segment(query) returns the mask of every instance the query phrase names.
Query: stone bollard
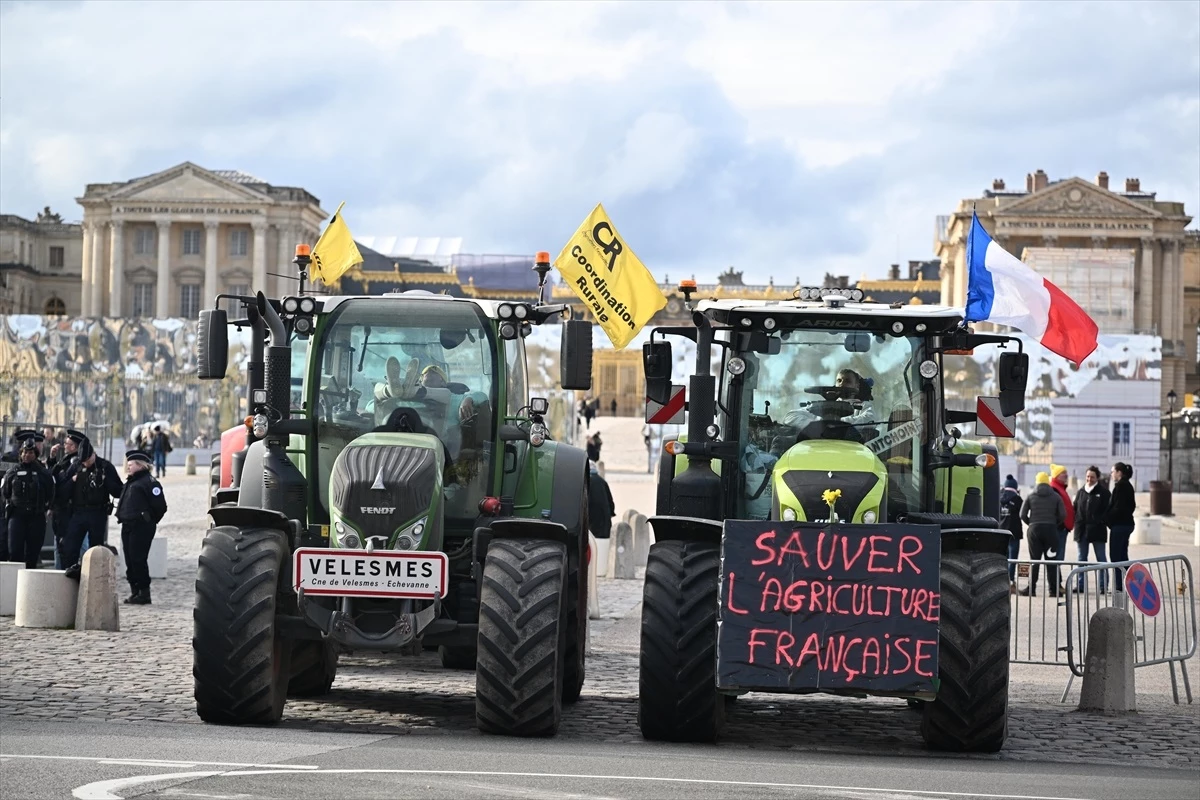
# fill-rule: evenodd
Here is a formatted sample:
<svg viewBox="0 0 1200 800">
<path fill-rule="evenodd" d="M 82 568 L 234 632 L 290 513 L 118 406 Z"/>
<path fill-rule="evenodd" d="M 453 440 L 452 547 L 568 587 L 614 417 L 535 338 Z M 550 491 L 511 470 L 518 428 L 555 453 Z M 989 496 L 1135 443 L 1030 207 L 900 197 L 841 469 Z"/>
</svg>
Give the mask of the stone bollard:
<svg viewBox="0 0 1200 800">
<path fill-rule="evenodd" d="M 633 531 L 628 523 L 623 522 L 618 524 L 613 534 L 612 554 L 613 570 L 613 576 L 617 579 L 634 579 L 636 574 L 635 554 L 633 544 Z"/>
<path fill-rule="evenodd" d="M 647 567 L 649 549 L 651 544 L 651 532 L 647 517 L 637 512 L 632 521 L 635 567 Z"/>
<path fill-rule="evenodd" d="M 117 557 L 105 546 L 91 547 L 83 556 L 75 619 L 75 630 L 89 630 L 120 631 L 117 579 Z"/>
<path fill-rule="evenodd" d="M 610 578 L 611 566 L 609 555 L 611 538 L 595 538 L 596 547 L 594 551 L 598 577 Z"/>
<path fill-rule="evenodd" d="M 68 629 L 74 626 L 79 584 L 66 576 L 64 570 L 34 570 L 22 569 L 17 574 L 16 608 L 14 624 L 19 627 Z"/>
<path fill-rule="evenodd" d="M 1162 518 L 1157 516 L 1136 517 L 1134 531 L 1130 541 L 1131 544 L 1156 545 L 1161 545 Z"/>
<path fill-rule="evenodd" d="M 1083 711 L 1096 711 L 1108 714 L 1136 711 L 1134 635 L 1132 617 L 1126 612 L 1114 606 L 1098 610 L 1092 617 L 1089 623 L 1087 648 L 1079 707 Z"/>
<path fill-rule="evenodd" d="M 25 564 L 21 562 L 13 562 L 0 562 L 0 616 L 14 616 L 16 605 L 16 588 L 19 572 L 25 569 Z"/>
<path fill-rule="evenodd" d="M 185 460 L 185 475 L 196 475 L 196 457 L 194 453 L 187 453 Z"/>
<path fill-rule="evenodd" d="M 595 536 L 589 533 L 589 546 L 591 553 L 588 576 L 588 613 L 589 619 L 600 619 L 600 609 L 598 593 L 598 541 Z"/>
</svg>

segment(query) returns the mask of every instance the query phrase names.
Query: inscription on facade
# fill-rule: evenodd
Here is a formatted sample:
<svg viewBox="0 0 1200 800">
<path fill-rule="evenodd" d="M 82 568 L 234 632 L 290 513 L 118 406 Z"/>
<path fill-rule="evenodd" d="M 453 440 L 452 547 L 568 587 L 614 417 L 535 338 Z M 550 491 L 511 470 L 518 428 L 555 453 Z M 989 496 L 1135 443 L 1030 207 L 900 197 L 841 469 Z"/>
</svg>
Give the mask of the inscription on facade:
<svg viewBox="0 0 1200 800">
<path fill-rule="evenodd" d="M 153 206 L 116 206 L 112 209 L 114 214 L 129 213 L 174 214 L 234 215 L 261 215 L 265 213 L 264 209 L 216 207 Z"/>
<path fill-rule="evenodd" d="M 1153 224 L 1149 222 L 1103 222 L 1069 221 L 1057 222 L 1053 221 L 997 220 L 997 228 L 1052 229 L 1103 230 L 1153 230 Z"/>
</svg>

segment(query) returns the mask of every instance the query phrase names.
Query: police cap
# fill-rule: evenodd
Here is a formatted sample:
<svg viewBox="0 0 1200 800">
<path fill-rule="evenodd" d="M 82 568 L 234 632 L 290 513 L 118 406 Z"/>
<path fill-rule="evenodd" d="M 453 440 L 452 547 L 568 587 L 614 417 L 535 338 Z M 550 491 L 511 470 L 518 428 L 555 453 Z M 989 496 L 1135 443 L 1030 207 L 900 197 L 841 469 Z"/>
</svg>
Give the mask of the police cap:
<svg viewBox="0 0 1200 800">
<path fill-rule="evenodd" d="M 67 437 L 78 445 L 89 439 L 85 433 L 84 433 L 74 429 L 69 429 L 65 432 Z"/>
<path fill-rule="evenodd" d="M 131 449 L 126 451 L 125 456 L 126 461 L 136 461 L 148 464 L 152 464 L 150 457 L 142 451 L 137 449 Z"/>
<path fill-rule="evenodd" d="M 45 438 L 42 434 L 34 430 L 28 429 L 17 431 L 14 435 L 14 439 L 21 443 L 21 449 L 26 450 L 34 450 L 38 444 L 44 442 Z"/>
</svg>

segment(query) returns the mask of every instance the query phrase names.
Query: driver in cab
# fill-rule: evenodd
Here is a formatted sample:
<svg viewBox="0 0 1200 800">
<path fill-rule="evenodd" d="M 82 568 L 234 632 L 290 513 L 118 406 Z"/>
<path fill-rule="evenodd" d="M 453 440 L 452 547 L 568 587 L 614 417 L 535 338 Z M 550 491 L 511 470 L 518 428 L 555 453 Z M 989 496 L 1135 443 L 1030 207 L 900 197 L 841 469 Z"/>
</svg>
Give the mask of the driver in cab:
<svg viewBox="0 0 1200 800">
<path fill-rule="evenodd" d="M 783 420 L 784 424 L 805 429 L 805 438 L 846 438 L 861 440 L 853 426 L 869 425 L 875 422 L 872 404 L 873 380 L 865 378 L 853 369 L 845 368 L 837 372 L 833 386 L 815 386 L 807 388 L 806 392 L 819 395 L 825 399 L 811 401 L 788 413 Z"/>
</svg>

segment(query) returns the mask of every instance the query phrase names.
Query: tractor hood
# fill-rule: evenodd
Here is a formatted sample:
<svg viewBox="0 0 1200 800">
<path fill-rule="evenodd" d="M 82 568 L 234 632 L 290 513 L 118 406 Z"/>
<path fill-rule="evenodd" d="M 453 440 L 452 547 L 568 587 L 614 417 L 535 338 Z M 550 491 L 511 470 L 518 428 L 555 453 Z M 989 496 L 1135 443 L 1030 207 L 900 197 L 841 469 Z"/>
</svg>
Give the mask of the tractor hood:
<svg viewBox="0 0 1200 800">
<path fill-rule="evenodd" d="M 330 480 L 331 542 L 336 546 L 363 546 L 373 538 L 377 549 L 440 549 L 442 541 L 442 496 L 444 459 L 442 443 L 430 434 L 394 433 L 368 433 L 352 441 L 336 458 Z M 350 534 L 356 534 L 360 543 L 355 544 Z"/>
<path fill-rule="evenodd" d="M 798 443 L 787 450 L 774 466 L 772 478 L 779 519 L 794 519 L 798 521 L 821 522 L 830 520 L 829 506 L 825 498 L 825 491 L 841 491 L 834 505 L 838 520 L 843 522 L 868 523 L 885 520 L 884 498 L 887 479 L 886 467 L 868 448 L 855 442 L 831 440 L 811 440 Z"/>
</svg>

